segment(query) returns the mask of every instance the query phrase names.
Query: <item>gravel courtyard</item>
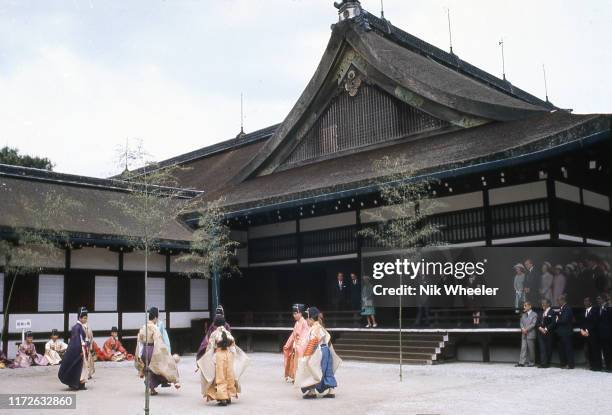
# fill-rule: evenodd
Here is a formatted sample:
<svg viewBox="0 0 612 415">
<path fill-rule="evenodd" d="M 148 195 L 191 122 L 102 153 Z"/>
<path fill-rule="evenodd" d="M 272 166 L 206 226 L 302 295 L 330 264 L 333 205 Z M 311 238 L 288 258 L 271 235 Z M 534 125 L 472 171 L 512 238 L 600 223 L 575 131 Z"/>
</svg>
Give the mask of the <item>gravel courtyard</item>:
<svg viewBox="0 0 612 415">
<path fill-rule="evenodd" d="M 518 368 L 505 364 L 450 363 L 433 366 L 405 366 L 404 383 L 399 383 L 397 365 L 351 362 L 345 362 L 336 374 L 339 385 L 336 399 L 301 400 L 298 390 L 282 381 L 282 360 L 280 355 L 256 353 L 250 355 L 251 364 L 243 378 L 243 395 L 229 407 L 218 407 L 213 404 L 206 404 L 199 393 L 199 380 L 192 355 L 185 357 L 180 362 L 182 389 L 159 388 L 159 395 L 151 397 L 151 414 L 265 414 L 302 415 L 311 411 L 336 415 L 377 414 L 485 414 L 490 415 L 535 413 L 560 414 L 594 413 L 603 414 L 612 413 L 612 399 L 608 393 L 612 388 L 612 374 L 591 372 L 584 369 L 567 370 L 555 369 Z M 95 379 L 87 384 L 89 390 L 77 393 L 77 410 L 47 410 L 50 414 L 73 413 L 95 415 L 143 413 L 143 385 L 131 363 L 105 363 L 97 363 Z M 67 390 L 57 379 L 57 366 L 12 370 L 0 370 L 0 393 L 61 393 Z M 0 413 L 39 414 L 44 411 L 0 410 Z M 602 389 L 609 391 L 598 395 L 607 399 L 593 399 L 595 392 Z"/>
</svg>

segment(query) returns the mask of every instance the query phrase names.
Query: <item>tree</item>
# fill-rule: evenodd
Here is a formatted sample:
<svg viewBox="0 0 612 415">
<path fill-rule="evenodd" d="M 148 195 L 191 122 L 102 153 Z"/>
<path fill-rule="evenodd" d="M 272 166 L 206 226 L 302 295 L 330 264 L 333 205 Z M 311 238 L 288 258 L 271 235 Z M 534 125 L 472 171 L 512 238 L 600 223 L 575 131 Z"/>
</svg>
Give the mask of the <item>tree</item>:
<svg viewBox="0 0 612 415">
<path fill-rule="evenodd" d="M 377 174 L 377 182 L 383 206 L 372 214 L 371 218 L 377 225 L 364 227 L 358 234 L 362 237 L 371 241 L 374 246 L 401 252 L 401 256 L 411 261 L 418 260 L 420 249 L 431 244 L 434 236 L 439 232 L 439 227 L 430 218 L 437 204 L 431 197 L 431 187 L 434 181 L 416 178 L 414 174 L 408 167 L 411 163 L 403 157 L 394 158 L 385 157 L 375 162 L 373 167 Z M 399 296 L 399 378 L 403 381 L 402 320 L 402 296 Z M 403 285 L 402 274 L 399 274 L 399 286 Z"/>
<path fill-rule="evenodd" d="M 114 199 L 109 202 L 123 214 L 125 221 L 107 217 L 106 222 L 114 228 L 117 234 L 122 236 L 130 247 L 144 252 L 144 295 L 145 299 L 144 318 L 145 336 L 147 336 L 148 310 L 149 306 L 147 301 L 148 281 L 148 260 L 152 252 L 159 249 L 170 225 L 175 222 L 186 207 L 186 202 L 183 197 L 184 191 L 178 188 L 178 183 L 174 175 L 179 166 L 162 167 L 150 160 L 141 140 L 132 148 L 119 149 L 119 164 L 126 167 L 121 175 L 122 185 L 128 193 L 127 197 Z M 149 402 L 150 392 L 148 387 L 149 375 L 149 361 L 145 358 L 145 414 L 149 414 Z M 134 164 L 142 167 L 131 171 L 127 168 Z"/>
<path fill-rule="evenodd" d="M 34 156 L 25 155 L 19 154 L 19 150 L 16 148 L 10 148 L 6 146 L 0 149 L 0 164 L 4 164 L 18 166 L 29 167 L 53 171 L 54 164 L 47 158 L 42 158 Z"/>
<path fill-rule="evenodd" d="M 41 203 L 37 203 L 23 195 L 18 198 L 16 212 L 22 212 L 25 221 L 10 217 L 8 221 L 17 225 L 7 230 L 4 237 L 0 241 L 0 256 L 4 263 L 4 271 L 10 283 L 4 311 L 4 321 L 2 339 L 5 347 L 7 342 L 9 309 L 16 281 L 21 276 L 40 271 L 39 264 L 47 260 L 59 260 L 63 258 L 63 248 L 70 248 L 70 234 L 63 226 L 69 222 L 78 212 L 81 207 L 81 203 L 67 196 L 53 190 L 48 190 L 40 199 Z"/>
<path fill-rule="evenodd" d="M 190 275 L 213 279 L 213 310 L 219 303 L 219 277 L 240 274 L 240 270 L 235 260 L 236 252 L 241 243 L 231 240 L 231 230 L 224 220 L 225 214 L 222 208 L 223 200 L 219 200 L 194 205 L 193 213 L 198 219 L 198 224 L 194 234 L 189 253 L 180 257 L 179 261 L 185 262 L 191 265 Z"/>
</svg>

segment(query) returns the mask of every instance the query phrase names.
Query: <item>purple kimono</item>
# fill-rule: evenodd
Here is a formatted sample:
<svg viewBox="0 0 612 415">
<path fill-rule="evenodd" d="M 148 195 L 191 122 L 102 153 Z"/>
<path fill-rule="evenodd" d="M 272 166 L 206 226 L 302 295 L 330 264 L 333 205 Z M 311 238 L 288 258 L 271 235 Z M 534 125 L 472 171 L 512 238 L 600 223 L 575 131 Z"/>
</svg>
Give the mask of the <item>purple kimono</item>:
<svg viewBox="0 0 612 415">
<path fill-rule="evenodd" d="M 86 344 L 86 349 L 88 349 L 87 339 L 85 331 L 82 325 L 78 323 L 72 327 L 70 340 L 68 344 L 68 347 L 62 359 L 58 373 L 59 380 L 66 385 L 74 389 L 79 389 L 82 370 L 84 361 L 83 357 L 84 349 L 82 342 Z"/>
<path fill-rule="evenodd" d="M 37 353 L 36 351 L 35 344 L 25 342 L 20 345 L 18 350 L 14 362 L 9 366 L 12 368 L 26 368 L 35 365 L 45 366 L 49 364 L 47 360 L 43 355 Z"/>
<path fill-rule="evenodd" d="M 205 353 L 208 345 L 210 336 L 212 332 L 214 332 L 217 328 L 217 327 L 213 322 L 209 327 L 199 347 L 196 357 L 196 361 L 200 359 Z M 230 325 L 226 322 L 224 326 L 224 327 L 229 333 L 231 330 Z"/>
</svg>

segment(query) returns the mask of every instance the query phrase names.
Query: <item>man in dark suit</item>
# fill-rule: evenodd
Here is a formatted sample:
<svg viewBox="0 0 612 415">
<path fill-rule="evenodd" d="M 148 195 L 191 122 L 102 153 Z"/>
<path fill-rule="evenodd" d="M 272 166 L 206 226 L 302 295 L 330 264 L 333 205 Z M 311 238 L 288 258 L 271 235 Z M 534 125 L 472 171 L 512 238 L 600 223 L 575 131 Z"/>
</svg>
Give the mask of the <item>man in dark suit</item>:
<svg viewBox="0 0 612 415">
<path fill-rule="evenodd" d="M 559 339 L 559 352 L 561 364 L 561 368 L 573 369 L 575 365 L 574 355 L 572 342 L 573 324 L 573 313 L 571 308 L 567 303 L 567 299 L 565 295 L 561 295 L 558 301 L 560 308 L 556 315 L 555 326 L 555 333 Z"/>
<path fill-rule="evenodd" d="M 334 284 L 332 303 L 335 310 L 343 310 L 346 306 L 348 295 L 348 287 L 346 282 L 344 279 L 344 275 L 341 271 L 336 275 L 336 280 Z"/>
<path fill-rule="evenodd" d="M 532 259 L 525 259 L 524 264 L 526 271 L 524 282 L 525 299 L 533 304 L 539 304 L 539 299 L 540 277 L 538 274 Z"/>
<path fill-rule="evenodd" d="M 350 300 L 351 310 L 361 310 L 362 305 L 361 302 L 361 284 L 359 278 L 356 273 L 352 272 L 350 275 L 350 284 L 349 282 L 350 290 Z"/>
<path fill-rule="evenodd" d="M 598 311 L 598 333 L 601 351 L 603 352 L 603 357 L 606 371 L 612 371 L 612 310 L 609 304 L 609 298 L 607 294 L 602 294 L 597 297 Z"/>
<path fill-rule="evenodd" d="M 537 330 L 540 353 L 540 363 L 539 368 L 548 368 L 550 364 L 553 346 L 553 334 L 555 326 L 555 316 L 548 299 L 543 299 L 541 303 L 542 309 L 538 316 Z"/>
<path fill-rule="evenodd" d="M 583 319 L 580 328 L 580 335 L 584 338 L 587 345 L 587 355 L 589 362 L 590 370 L 595 371 L 600 371 L 602 363 L 601 360 L 601 352 L 598 339 L 598 333 L 597 326 L 598 328 L 599 311 L 592 304 L 590 297 L 586 297 L 584 300 L 584 305 L 585 309 Z"/>
</svg>

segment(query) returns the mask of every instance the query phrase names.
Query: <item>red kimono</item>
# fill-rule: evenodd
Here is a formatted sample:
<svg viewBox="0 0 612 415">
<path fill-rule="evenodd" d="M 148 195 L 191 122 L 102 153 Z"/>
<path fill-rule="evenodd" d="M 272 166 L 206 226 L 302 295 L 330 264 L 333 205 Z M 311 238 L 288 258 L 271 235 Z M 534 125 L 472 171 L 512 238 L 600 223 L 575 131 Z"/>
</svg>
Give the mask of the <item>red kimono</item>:
<svg viewBox="0 0 612 415">
<path fill-rule="evenodd" d="M 133 360 L 133 355 L 129 354 L 118 339 L 112 336 L 105 341 L 103 348 L 103 356 L 107 358 L 104 360 L 116 361 Z"/>
</svg>

